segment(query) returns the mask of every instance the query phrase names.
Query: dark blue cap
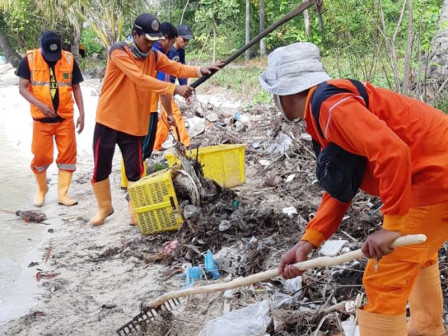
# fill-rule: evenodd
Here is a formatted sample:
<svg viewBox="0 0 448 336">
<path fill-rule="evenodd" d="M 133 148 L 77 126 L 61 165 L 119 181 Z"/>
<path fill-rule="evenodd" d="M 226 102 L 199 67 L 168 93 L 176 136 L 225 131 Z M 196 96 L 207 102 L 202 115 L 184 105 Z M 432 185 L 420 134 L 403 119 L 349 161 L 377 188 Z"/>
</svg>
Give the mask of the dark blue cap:
<svg viewBox="0 0 448 336">
<path fill-rule="evenodd" d="M 40 37 L 40 43 L 43 53 L 45 59 L 50 62 L 54 62 L 60 59 L 61 57 L 62 44 L 61 37 L 56 33 L 52 31 L 47 31 Z"/>
<path fill-rule="evenodd" d="M 160 23 L 158 19 L 154 15 L 147 13 L 143 13 L 138 16 L 135 21 L 133 29 L 140 33 L 144 35 L 148 40 L 153 41 L 163 40 L 164 38 L 160 30 Z"/>
<path fill-rule="evenodd" d="M 194 38 L 190 28 L 186 25 L 179 25 L 177 28 L 178 35 L 187 40 L 190 40 Z"/>
</svg>

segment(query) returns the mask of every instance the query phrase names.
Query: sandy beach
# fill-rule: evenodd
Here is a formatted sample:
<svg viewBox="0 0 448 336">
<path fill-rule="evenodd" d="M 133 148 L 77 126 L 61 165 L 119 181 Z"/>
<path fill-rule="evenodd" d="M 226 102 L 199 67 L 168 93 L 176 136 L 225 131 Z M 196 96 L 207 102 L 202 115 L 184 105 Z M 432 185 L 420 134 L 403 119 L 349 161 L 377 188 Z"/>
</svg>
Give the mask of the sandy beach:
<svg viewBox="0 0 448 336">
<path fill-rule="evenodd" d="M 85 130 L 77 136 L 78 152 L 78 162 L 69 193 L 72 198 L 79 201 L 78 205 L 71 207 L 60 206 L 57 202 L 57 168 L 54 162 L 48 170 L 49 189 L 44 206 L 40 209 L 47 217 L 45 224 L 27 223 L 12 214 L 2 214 L 9 224 L 22 233 L 26 232 L 19 240 L 22 245 L 14 249 L 8 246 L 7 257 L 16 259 L 16 268 L 11 276 L 4 280 L 10 282 L 0 303 L 0 334 L 23 336 L 61 335 L 82 336 L 89 335 L 103 336 L 115 334 L 118 328 L 140 312 L 139 307 L 142 300 L 167 290 L 182 288 L 185 282 L 183 277 L 166 277 L 168 268 L 161 264 L 148 263 L 142 256 L 156 254 L 170 238 L 169 233 L 161 238 L 157 236 L 142 236 L 138 227 L 130 226 L 126 192 L 120 188 L 120 171 L 121 157 L 118 147 L 114 160 L 111 178 L 112 199 L 115 212 L 101 227 L 89 226 L 88 219 L 96 213 L 96 204 L 90 183 L 93 167 L 92 144 L 95 114 L 100 84 L 99 79 L 88 79 L 81 84 L 85 109 Z M 20 165 L 23 176 L 16 176 L 26 190 L 15 202 L 2 204 L 7 208 L 27 210 L 36 209 L 31 203 L 37 187 L 30 169 L 32 124 L 28 104 L 18 91 L 18 80 L 9 64 L 3 64 L 0 68 L 1 75 L 0 90 L 1 103 L 0 125 L 14 151 L 22 158 Z M 204 325 L 198 321 L 191 330 L 192 334 Z M 2 273 L 9 272 L 5 268 Z"/>
<path fill-rule="evenodd" d="M 96 205 L 90 184 L 93 162 L 91 147 L 99 84 L 99 80 L 93 79 L 82 82 L 82 87 L 85 109 L 85 130 L 77 137 L 78 149 L 78 163 L 69 194 L 80 203 L 72 207 L 63 207 L 57 204 L 57 169 L 55 163 L 49 168 L 48 175 L 50 189 L 44 205 L 40 210 L 47 215 L 46 225 L 26 222 L 12 214 L 4 215 L 12 225 L 28 232 L 22 239 L 27 242 L 29 236 L 33 237 L 32 242 L 20 248 L 21 257 L 18 262 L 22 264 L 12 277 L 6 297 L 1 301 L 0 334 L 7 335 L 111 335 L 123 323 L 139 312 L 139 303 L 152 290 L 162 289 L 166 285 L 157 280 L 162 267 L 149 267 L 137 257 L 133 258 L 131 243 L 137 244 L 142 238 L 138 228 L 128 225 L 128 209 L 124 191 L 120 189 L 120 153 L 116 152 L 111 179 L 113 205 L 115 212 L 102 227 L 94 227 L 88 224 L 88 219 L 96 213 Z M 30 168 L 32 124 L 28 104 L 18 91 L 18 81 L 9 65 L 5 64 L 0 68 L 2 82 L 0 87 L 1 107 L 0 120 L 1 128 L 10 143 L 21 156 L 25 174 L 17 177 L 25 182 L 26 198 L 3 204 L 7 208 L 15 205 L 18 209 L 37 209 L 31 204 L 36 188 Z M 126 260 L 120 257 L 124 254 L 131 254 Z M 113 255 L 117 258 L 104 258 Z M 42 278 L 37 281 L 38 273 Z M 8 272 L 4 268 L 1 273 Z"/>
</svg>

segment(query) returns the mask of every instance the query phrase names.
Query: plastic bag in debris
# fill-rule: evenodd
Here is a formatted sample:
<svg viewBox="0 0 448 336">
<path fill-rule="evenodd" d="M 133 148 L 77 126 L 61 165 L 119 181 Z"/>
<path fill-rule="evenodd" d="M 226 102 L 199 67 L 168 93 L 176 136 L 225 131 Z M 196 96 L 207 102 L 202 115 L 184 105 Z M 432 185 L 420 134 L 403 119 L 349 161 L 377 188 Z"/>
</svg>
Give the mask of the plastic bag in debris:
<svg viewBox="0 0 448 336">
<path fill-rule="evenodd" d="M 271 319 L 268 315 L 269 311 L 269 305 L 268 301 L 261 301 L 248 306 L 242 309 L 236 310 L 208 322 L 204 329 L 200 332 L 199 336 L 264 336 Z"/>
<path fill-rule="evenodd" d="M 289 150 L 292 145 L 293 142 L 291 138 L 287 135 L 282 132 L 279 132 L 278 136 L 276 139 L 276 143 L 269 146 L 268 151 L 272 153 L 276 153 L 283 154 L 288 150 Z"/>
<path fill-rule="evenodd" d="M 205 270 L 207 277 L 207 278 L 215 280 L 219 278 L 220 276 L 220 274 L 215 263 L 212 252 L 209 250 L 208 250 L 205 256 Z"/>
<path fill-rule="evenodd" d="M 186 276 L 186 282 L 185 286 L 186 288 L 190 288 L 193 283 L 197 280 L 201 279 L 202 275 L 202 272 L 200 267 L 195 266 L 187 269 Z"/>
</svg>

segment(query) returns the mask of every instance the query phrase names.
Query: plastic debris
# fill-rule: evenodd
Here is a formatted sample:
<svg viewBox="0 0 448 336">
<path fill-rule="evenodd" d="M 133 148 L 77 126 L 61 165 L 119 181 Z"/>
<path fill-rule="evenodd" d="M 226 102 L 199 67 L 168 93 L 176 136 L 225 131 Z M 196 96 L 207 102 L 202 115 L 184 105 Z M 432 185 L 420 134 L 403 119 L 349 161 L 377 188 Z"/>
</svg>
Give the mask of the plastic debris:
<svg viewBox="0 0 448 336">
<path fill-rule="evenodd" d="M 217 114 L 213 112 L 214 113 L 209 113 L 206 115 L 206 119 L 212 123 L 213 123 L 219 120 L 219 118 Z"/>
<path fill-rule="evenodd" d="M 219 225 L 218 230 L 222 232 L 223 231 L 225 231 L 229 229 L 232 225 L 230 221 L 228 220 L 221 220 L 221 221 Z"/>
<path fill-rule="evenodd" d="M 236 121 L 240 121 L 241 119 L 241 114 L 239 112 L 235 112 L 234 117 Z"/>
<path fill-rule="evenodd" d="M 255 149 L 259 149 L 261 146 L 262 145 L 258 142 L 254 142 L 253 144 L 252 142 L 252 148 Z"/>
<path fill-rule="evenodd" d="M 341 322 L 342 327 L 344 331 L 344 335 L 356 336 L 360 336 L 359 326 L 357 324 L 356 326 L 356 321 L 354 316 L 352 315 L 346 320 Z"/>
<path fill-rule="evenodd" d="M 269 152 L 274 153 L 284 154 L 292 145 L 292 139 L 287 135 L 280 131 L 276 143 L 270 146 L 268 150 Z"/>
<path fill-rule="evenodd" d="M 177 249 L 178 244 L 178 240 L 172 240 L 174 241 L 165 242 L 164 244 L 164 248 L 165 254 L 170 255 Z"/>
<path fill-rule="evenodd" d="M 194 266 L 189 268 L 188 267 L 186 274 L 186 283 L 185 287 L 188 288 L 192 286 L 195 281 L 201 279 L 202 275 L 202 272 L 200 267 Z"/>
<path fill-rule="evenodd" d="M 212 252 L 208 250 L 205 256 L 205 272 L 208 279 L 212 279 L 215 280 L 219 278 L 220 274 L 214 260 Z"/>
<path fill-rule="evenodd" d="M 289 279 L 285 281 L 284 286 L 287 291 L 290 292 L 294 293 L 300 291 L 302 288 L 302 278 L 303 277 L 299 276 L 292 279 Z"/>
<path fill-rule="evenodd" d="M 326 256 L 334 256 L 338 255 L 343 247 L 348 241 L 346 240 L 327 240 L 322 246 L 320 250 L 320 253 Z"/>
<path fill-rule="evenodd" d="M 287 215 L 288 217 L 292 217 L 294 215 L 298 214 L 297 209 L 295 207 L 291 206 L 289 207 L 287 207 L 282 209 L 282 213 Z"/>
<path fill-rule="evenodd" d="M 268 301 L 261 301 L 248 306 L 242 309 L 236 310 L 208 322 L 204 329 L 199 334 L 199 336 L 264 336 L 271 319 L 268 315 L 269 311 L 269 305 Z"/>
</svg>

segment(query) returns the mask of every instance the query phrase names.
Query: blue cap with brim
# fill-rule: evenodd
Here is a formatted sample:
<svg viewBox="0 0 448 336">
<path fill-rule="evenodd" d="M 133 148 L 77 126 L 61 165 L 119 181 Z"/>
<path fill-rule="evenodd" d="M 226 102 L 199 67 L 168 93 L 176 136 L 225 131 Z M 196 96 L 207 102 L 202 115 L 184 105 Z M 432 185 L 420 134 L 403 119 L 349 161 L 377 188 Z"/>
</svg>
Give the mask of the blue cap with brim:
<svg viewBox="0 0 448 336">
<path fill-rule="evenodd" d="M 190 40 L 194 38 L 190 28 L 186 25 L 180 25 L 175 29 L 177 29 L 178 35 L 187 40 Z"/>
<path fill-rule="evenodd" d="M 154 15 L 147 13 L 143 13 L 136 18 L 133 29 L 143 34 L 150 41 L 154 41 L 163 40 L 164 38 L 160 30 L 160 23 L 158 19 Z"/>
<path fill-rule="evenodd" d="M 62 42 L 60 36 L 56 33 L 52 31 L 47 31 L 42 35 L 40 39 L 40 43 L 43 55 L 46 61 L 53 62 L 57 61 L 61 58 Z"/>
</svg>

